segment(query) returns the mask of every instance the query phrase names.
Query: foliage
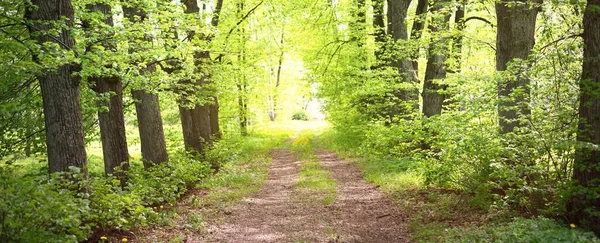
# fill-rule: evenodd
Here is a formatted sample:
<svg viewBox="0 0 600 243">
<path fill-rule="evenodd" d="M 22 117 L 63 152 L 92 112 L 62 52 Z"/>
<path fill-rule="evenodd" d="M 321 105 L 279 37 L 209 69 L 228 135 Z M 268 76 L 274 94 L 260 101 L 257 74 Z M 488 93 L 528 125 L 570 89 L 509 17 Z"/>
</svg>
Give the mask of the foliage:
<svg viewBox="0 0 600 243">
<path fill-rule="evenodd" d="M 75 242 L 84 240 L 91 232 L 91 227 L 86 222 L 88 216 L 92 211 L 89 205 L 90 201 L 85 194 L 72 189 L 78 185 L 73 185 L 71 180 L 80 181 L 82 176 L 75 171 L 61 175 L 57 174 L 50 176 L 36 174 L 22 175 L 18 172 L 18 166 L 8 164 L 0 166 L 0 193 L 4 196 L 0 197 L 0 241 L 5 242 Z"/>
<path fill-rule="evenodd" d="M 576 225 L 571 225 L 570 229 L 550 219 L 541 217 L 532 219 L 516 218 L 510 223 L 502 225 L 490 225 L 485 227 L 479 228 L 453 229 L 448 232 L 447 242 L 541 242 L 600 242 L 600 240 L 592 233 L 579 230 Z"/>
<path fill-rule="evenodd" d="M 81 180 L 81 174 L 76 170 L 62 175 L 54 174 L 49 178 L 43 169 L 38 172 L 29 168 L 24 164 L 5 161 L 0 166 L 0 189 L 3 196 L 0 200 L 0 240 L 12 242 L 76 242 L 88 239 L 93 232 L 108 232 L 114 230 L 125 230 L 154 223 L 164 223 L 174 216 L 167 209 L 163 210 L 163 205 L 172 204 L 191 187 L 207 185 L 205 183 L 216 183 L 221 186 L 234 185 L 236 193 L 242 193 L 244 188 L 256 190 L 254 174 L 241 171 L 232 174 L 231 170 L 264 170 L 266 166 L 258 165 L 249 168 L 235 165 L 245 163 L 260 154 L 264 154 L 272 147 L 282 142 L 284 136 L 267 138 L 253 137 L 243 141 L 238 138 L 233 138 L 216 143 L 208 158 L 218 159 L 223 168 L 217 176 L 212 176 L 209 162 L 185 155 L 172 156 L 169 164 L 155 166 L 145 171 L 141 162 L 132 162 L 133 167 L 127 172 L 129 179 L 125 188 L 121 189 L 119 180 L 114 177 L 92 176 L 88 183 Z M 199 227 L 202 223 L 194 218 L 195 225 Z M 248 181 L 244 183 L 232 182 L 240 180 Z M 73 185 L 72 180 L 81 181 Z M 265 178 L 266 173 L 262 173 L 261 178 Z"/>
<path fill-rule="evenodd" d="M 293 120 L 308 121 L 309 119 L 307 114 L 305 113 L 307 112 L 297 112 L 293 114 L 291 118 Z"/>
</svg>

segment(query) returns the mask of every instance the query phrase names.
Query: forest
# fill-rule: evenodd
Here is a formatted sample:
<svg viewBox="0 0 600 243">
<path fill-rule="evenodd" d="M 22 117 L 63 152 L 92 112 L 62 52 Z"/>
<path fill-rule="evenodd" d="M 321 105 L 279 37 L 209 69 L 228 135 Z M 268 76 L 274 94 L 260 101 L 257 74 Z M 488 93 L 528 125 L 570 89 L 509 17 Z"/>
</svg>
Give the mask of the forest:
<svg viewBox="0 0 600 243">
<path fill-rule="evenodd" d="M 105 0 L 0 0 L 0 242 L 600 242 L 600 0 Z"/>
</svg>

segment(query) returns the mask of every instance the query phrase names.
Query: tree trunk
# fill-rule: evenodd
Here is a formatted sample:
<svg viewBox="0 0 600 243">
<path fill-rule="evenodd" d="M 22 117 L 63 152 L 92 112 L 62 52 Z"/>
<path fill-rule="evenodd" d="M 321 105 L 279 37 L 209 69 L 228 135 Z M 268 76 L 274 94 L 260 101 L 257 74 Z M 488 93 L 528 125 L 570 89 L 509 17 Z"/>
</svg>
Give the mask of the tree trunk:
<svg viewBox="0 0 600 243">
<path fill-rule="evenodd" d="M 418 88 L 417 90 L 418 81 L 415 70 L 414 71 L 411 61 L 407 58 L 410 56 L 403 53 L 393 53 L 392 64 L 393 67 L 397 68 L 400 75 L 400 83 L 402 83 L 404 87 L 400 88 L 393 93 L 399 100 L 391 112 L 391 116 L 403 115 L 407 115 L 417 108 L 418 96 Z M 407 26 L 405 22 L 408 9 L 412 0 L 401 0 L 391 1 L 388 1 L 388 33 L 391 34 L 394 44 L 398 44 L 408 40 L 408 35 Z M 408 105 L 404 103 L 413 103 Z"/>
<path fill-rule="evenodd" d="M 429 0 L 418 0 L 418 2 L 415 15 L 417 16 L 414 22 L 413 21 L 412 33 L 410 38 L 418 43 L 421 39 L 422 35 L 422 31 L 426 23 L 428 7 L 429 7 Z M 418 44 L 419 47 L 414 54 L 413 52 L 412 61 L 413 69 L 418 73 L 418 61 L 420 46 L 422 45 Z"/>
<path fill-rule="evenodd" d="M 209 105 L 210 118 L 210 122 L 211 134 L 212 138 L 216 140 L 220 139 L 222 137 L 219 126 L 219 105 L 217 95 L 213 96 L 213 103 Z"/>
<path fill-rule="evenodd" d="M 132 92 L 133 98 L 137 101 L 135 102 L 141 146 L 141 150 L 144 162 L 144 165 L 147 169 L 155 164 L 166 162 L 168 161 L 168 157 L 164 135 L 163 125 L 161 116 L 159 99 L 158 95 L 142 90 L 134 90 Z"/>
<path fill-rule="evenodd" d="M 104 161 L 105 175 L 116 175 L 121 181 L 121 185 L 125 187 L 126 177 L 124 172 L 128 170 L 129 164 L 129 157 L 126 136 L 124 117 L 122 86 L 122 79 L 118 76 L 101 76 L 99 77 L 90 77 L 88 81 L 93 84 L 93 89 L 99 97 L 108 96 L 110 100 L 106 101 L 98 102 L 99 109 L 98 114 Z M 99 4 L 97 5 L 87 5 L 90 11 L 102 14 L 104 24 L 109 27 L 113 26 L 111 7 L 105 4 Z M 96 28 L 102 28 L 102 26 L 93 25 L 91 20 L 84 20 L 83 25 L 86 32 L 91 33 Z M 108 41 L 102 41 L 101 44 L 107 51 L 115 51 L 114 45 Z M 121 173 L 115 173 L 115 169 L 121 165 Z M 90 52 L 91 46 L 87 46 L 87 52 Z"/>
<path fill-rule="evenodd" d="M 462 57 L 462 45 L 465 25 L 464 21 L 466 4 L 466 0 L 462 1 L 464 2 L 458 4 L 455 14 L 455 28 L 457 34 L 453 37 L 452 50 L 451 54 L 453 58 L 453 64 L 448 70 L 449 73 L 461 73 Z"/>
<path fill-rule="evenodd" d="M 450 16 L 449 11 L 445 14 L 443 13 L 444 9 L 448 3 L 447 1 L 437 1 L 432 8 L 432 22 L 429 26 L 430 31 L 432 36 L 428 51 L 428 58 L 424 82 L 423 89 L 423 114 L 427 117 L 441 114 L 445 98 L 445 94 L 443 94 L 447 87 L 448 86 L 439 84 L 437 82 L 446 78 L 446 64 L 445 64 L 448 53 L 448 37 L 441 37 L 442 33 L 448 30 Z"/>
<path fill-rule="evenodd" d="M 135 101 L 140 137 L 141 149 L 145 167 L 148 168 L 155 164 L 168 162 L 168 155 L 166 149 L 166 145 L 160 108 L 159 98 L 157 94 L 154 94 L 144 90 L 133 90 L 132 94 Z M 124 17 L 128 19 L 132 22 L 139 21 L 140 23 L 146 21 L 148 17 L 144 10 L 136 7 L 124 6 L 123 9 Z M 155 72 L 156 68 L 154 64 L 150 64 L 141 73 L 145 75 Z M 142 41 L 152 41 L 153 37 L 147 34 Z M 143 50 L 135 50 L 136 47 L 135 42 L 130 43 L 134 51 L 143 52 Z"/>
<path fill-rule="evenodd" d="M 223 136 L 220 131 L 219 116 L 219 103 L 218 98 L 215 93 L 212 98 L 213 98 L 213 103 L 209 105 L 210 114 L 211 128 L 211 134 L 214 139 L 219 139 Z M 213 27 L 217 28 L 220 22 L 220 15 L 223 4 L 223 0 L 217 0 L 211 23 Z M 209 56 L 210 58 L 210 53 Z"/>
<path fill-rule="evenodd" d="M 203 75 L 204 77 L 182 82 L 186 85 L 185 90 L 190 92 L 180 92 L 179 107 L 185 146 L 187 150 L 195 151 L 201 154 L 205 153 L 205 144 L 211 142 L 210 111 L 207 104 L 199 104 L 193 101 L 189 101 L 188 96 L 195 96 L 201 89 L 205 89 L 206 83 L 201 81 L 200 79 L 206 80 L 207 75 Z M 199 73 L 204 63 L 203 58 L 209 58 L 208 53 L 198 50 L 193 53 L 194 64 L 195 62 L 194 72 Z M 184 0 L 182 2 L 185 7 L 184 14 L 194 14 L 199 15 L 200 8 L 196 0 Z M 195 31 L 189 31 L 186 40 L 191 41 L 196 37 Z"/>
<path fill-rule="evenodd" d="M 279 87 L 281 83 L 281 76 L 284 58 L 284 53 L 285 55 L 283 44 L 284 46 L 284 29 L 282 26 L 281 32 L 280 47 L 281 49 L 280 54 L 278 58 L 278 63 L 276 75 L 276 80 L 273 97 L 272 98 L 272 113 L 270 116 L 271 121 L 275 121 L 277 117 L 278 113 L 277 113 L 279 97 Z"/>
<path fill-rule="evenodd" d="M 354 5 L 355 3 L 357 7 L 352 9 L 352 14 L 355 19 L 350 24 L 350 30 L 352 30 L 352 41 L 356 42 L 359 47 L 363 47 L 366 43 L 366 17 L 365 0 L 354 0 Z"/>
<path fill-rule="evenodd" d="M 81 68 L 72 64 L 65 64 L 54 70 L 44 70 L 36 76 L 40 82 L 44 111 L 49 171 L 51 173 L 68 171 L 71 166 L 80 168 L 87 179 L 87 160 L 85 146 L 79 87 L 79 79 L 72 76 L 74 72 Z M 29 6 L 26 11 L 25 16 L 30 22 L 29 31 L 33 39 L 39 44 L 43 46 L 44 43 L 54 43 L 67 50 L 71 50 L 76 42 L 69 31 L 73 27 L 74 11 L 70 0 L 52 1 L 32 0 L 31 3 L 37 7 Z M 57 33 L 50 31 L 57 22 L 63 22 L 66 28 Z M 35 55 L 34 61 L 41 62 Z M 59 21 L 64 18 L 65 22 Z"/>
<path fill-rule="evenodd" d="M 115 168 L 120 166 L 123 172 L 128 170 L 129 166 L 129 156 L 126 138 L 126 132 L 124 118 L 124 113 L 122 95 L 122 83 L 120 77 L 113 77 L 112 80 L 108 77 L 101 77 L 90 81 L 95 82 L 95 86 L 94 90 L 100 95 L 110 94 L 109 102 L 103 102 L 98 105 L 109 108 L 107 111 L 99 111 L 98 115 L 104 159 L 105 173 L 107 175 L 113 174 L 120 178 L 124 185 L 125 173 L 119 173 L 115 174 Z"/>
<path fill-rule="evenodd" d="M 191 151 L 203 152 L 204 147 L 199 135 L 199 130 L 198 132 L 199 127 L 195 126 L 193 119 L 193 113 L 194 109 L 185 108 L 184 106 L 179 106 L 180 116 L 182 126 L 182 130 L 184 139 L 184 143 L 186 150 Z"/>
<path fill-rule="evenodd" d="M 583 19 L 584 30 L 582 35 L 584 40 L 583 67 L 580 88 L 579 125 L 578 129 L 577 140 L 582 145 L 576 147 L 575 159 L 572 177 L 578 187 L 571 196 L 567 208 L 570 222 L 593 230 L 596 234 L 600 234 L 600 219 L 597 214 L 598 205 L 600 205 L 600 163 L 600 152 L 597 147 L 600 143 L 600 21 L 600 0 L 588 0 Z M 594 213 L 589 210 L 596 210 Z"/>
<path fill-rule="evenodd" d="M 535 32 L 536 18 L 538 11 L 538 7 L 532 5 L 531 1 L 525 0 L 518 0 L 516 5 L 513 1 L 503 0 L 496 3 L 497 25 L 497 36 L 496 67 L 497 71 L 503 71 L 507 70 L 507 64 L 515 59 L 527 60 L 535 43 Z M 508 133 L 513 132 L 515 128 L 521 126 L 520 119 L 530 114 L 529 102 L 530 98 L 530 80 L 523 73 L 527 67 L 523 67 L 512 71 L 516 72 L 511 79 L 501 80 L 498 86 L 498 92 L 499 102 L 498 107 L 499 119 L 499 123 L 502 133 Z M 522 90 L 516 93 L 515 90 Z"/>
<path fill-rule="evenodd" d="M 377 61 L 383 61 L 384 45 L 386 41 L 386 27 L 384 19 L 384 0 L 372 0 L 373 14 L 373 24 L 375 41 L 376 47 L 374 53 Z M 377 68 L 381 66 L 380 64 L 375 66 L 372 68 Z"/>
<path fill-rule="evenodd" d="M 246 84 L 245 79 L 246 78 L 242 77 L 240 83 L 237 84 L 238 92 L 238 100 L 239 116 L 240 132 L 242 136 L 247 136 L 248 134 L 247 125 L 248 127 L 248 113 L 246 93 Z"/>
</svg>

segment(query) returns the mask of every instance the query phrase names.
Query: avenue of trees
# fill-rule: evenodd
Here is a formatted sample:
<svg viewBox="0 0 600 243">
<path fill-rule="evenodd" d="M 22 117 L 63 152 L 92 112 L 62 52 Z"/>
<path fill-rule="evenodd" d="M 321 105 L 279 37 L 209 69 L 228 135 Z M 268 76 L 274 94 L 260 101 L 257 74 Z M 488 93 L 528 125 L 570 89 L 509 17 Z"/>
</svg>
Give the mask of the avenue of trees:
<svg viewBox="0 0 600 243">
<path fill-rule="evenodd" d="M 158 221 L 152 207 L 166 203 L 173 203 L 190 187 L 220 169 L 221 164 L 236 157 L 240 152 L 240 136 L 249 135 L 252 124 L 290 118 L 293 112 L 303 110 L 311 94 L 307 85 L 296 83 L 301 77 L 285 76 L 283 68 L 290 59 L 287 39 L 292 30 L 288 25 L 292 14 L 286 5 L 279 2 L 235 0 L 200 1 L 194 0 L 170 1 L 155 0 L 139 1 L 97 0 L 41 1 L 4 0 L 0 2 L 0 81 L 0 193 L 0 242 L 77 241 L 95 239 L 98 232 L 125 229 Z M 283 97 L 279 95 L 291 90 L 303 98 Z"/>
<path fill-rule="evenodd" d="M 190 185 L 220 169 L 219 162 L 229 150 L 222 149 L 220 141 L 251 134 L 251 124 L 286 119 L 295 111 L 301 111 L 312 97 L 308 83 L 315 83 L 340 147 L 359 153 L 410 159 L 409 169 L 418 172 L 427 184 L 472 194 L 475 202 L 483 207 L 497 203 L 526 216 L 544 215 L 600 233 L 600 21 L 600 1 L 486 0 L 180 0 L 121 0 L 1 0 L 0 5 L 0 155 L 0 193 L 0 242 L 58 237 L 57 241 L 84 241 L 98 230 L 125 229 L 150 222 L 152 206 L 175 201 Z M 102 145 L 102 174 L 91 173 L 89 145 L 95 141 Z M 29 172 L 18 160 L 33 156 L 44 165 Z M 132 159 L 132 143 L 141 151 L 141 159 Z M 42 214 L 26 211 L 33 207 L 48 211 Z"/>
<path fill-rule="evenodd" d="M 598 148 L 600 135 L 600 75 L 600 27 L 600 3 L 596 1 L 571 1 L 499 0 L 495 1 L 411 0 L 355 0 L 348 4 L 333 2 L 331 8 L 323 9 L 321 21 L 314 24 L 314 31 L 322 33 L 313 40 L 320 43 L 307 54 L 311 77 L 319 82 L 329 121 L 333 124 L 339 146 L 354 153 L 406 159 L 411 162 L 397 162 L 421 175 L 427 184 L 474 195 L 473 203 L 483 208 L 499 205 L 524 215 L 553 217 L 561 221 L 600 232 L 600 156 Z"/>
</svg>

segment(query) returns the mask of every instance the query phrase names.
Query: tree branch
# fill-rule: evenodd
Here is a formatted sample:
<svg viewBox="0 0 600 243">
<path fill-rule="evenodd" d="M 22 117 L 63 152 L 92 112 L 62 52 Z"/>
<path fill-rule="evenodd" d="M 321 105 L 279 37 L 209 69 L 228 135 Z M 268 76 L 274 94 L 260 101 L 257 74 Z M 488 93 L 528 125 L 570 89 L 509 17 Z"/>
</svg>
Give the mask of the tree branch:
<svg viewBox="0 0 600 243">
<path fill-rule="evenodd" d="M 495 25 L 490 21 L 484 18 L 476 16 L 472 16 L 467 18 L 466 18 L 463 23 L 466 24 L 468 21 L 473 20 L 478 20 L 483 22 L 491 26 L 491 27 L 495 27 Z"/>
</svg>

